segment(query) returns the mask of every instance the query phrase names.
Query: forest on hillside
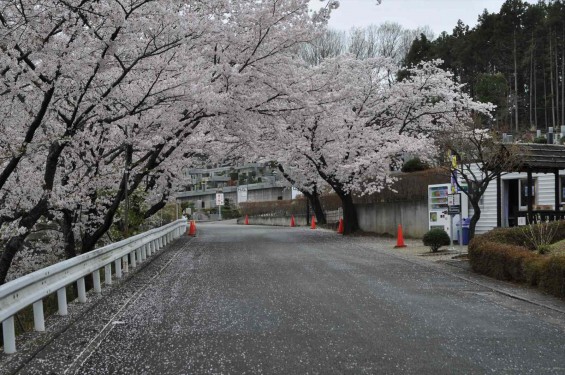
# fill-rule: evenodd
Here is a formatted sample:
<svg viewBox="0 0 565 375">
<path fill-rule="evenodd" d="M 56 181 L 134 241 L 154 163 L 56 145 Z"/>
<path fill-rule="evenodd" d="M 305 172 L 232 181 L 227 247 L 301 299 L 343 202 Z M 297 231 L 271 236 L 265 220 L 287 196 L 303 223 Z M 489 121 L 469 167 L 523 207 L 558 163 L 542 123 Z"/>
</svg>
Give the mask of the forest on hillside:
<svg viewBox="0 0 565 375">
<path fill-rule="evenodd" d="M 451 34 L 444 32 L 432 41 L 424 33 L 413 42 L 403 64 L 409 66 L 423 60 L 438 59 L 444 60 L 443 67 L 452 71 L 459 82 L 466 84 L 471 95 L 476 99 L 490 102 L 498 106 L 495 115 L 490 125 L 497 130 L 518 133 L 529 130 L 553 127 L 559 132 L 559 126 L 565 124 L 565 0 L 545 0 L 533 4 L 520 0 L 507 0 L 501 7 L 498 13 L 489 13 L 485 10 L 479 17 L 477 25 L 471 28 L 460 21 L 454 28 Z"/>
</svg>

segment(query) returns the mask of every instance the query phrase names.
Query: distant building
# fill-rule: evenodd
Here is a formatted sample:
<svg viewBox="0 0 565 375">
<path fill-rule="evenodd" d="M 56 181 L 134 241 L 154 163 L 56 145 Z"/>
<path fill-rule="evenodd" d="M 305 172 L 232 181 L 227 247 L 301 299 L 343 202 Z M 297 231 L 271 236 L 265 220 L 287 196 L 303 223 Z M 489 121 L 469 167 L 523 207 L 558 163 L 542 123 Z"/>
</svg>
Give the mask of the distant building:
<svg viewBox="0 0 565 375">
<path fill-rule="evenodd" d="M 192 202 L 196 210 L 216 207 L 215 197 L 217 192 L 223 191 L 225 200 L 234 205 L 246 202 L 253 202 L 291 199 L 292 189 L 289 183 L 285 180 L 277 169 L 265 163 L 250 163 L 239 166 L 225 166 L 213 168 L 203 168 L 187 169 L 185 173 L 184 190 L 176 194 L 177 199 L 182 202 Z"/>
</svg>

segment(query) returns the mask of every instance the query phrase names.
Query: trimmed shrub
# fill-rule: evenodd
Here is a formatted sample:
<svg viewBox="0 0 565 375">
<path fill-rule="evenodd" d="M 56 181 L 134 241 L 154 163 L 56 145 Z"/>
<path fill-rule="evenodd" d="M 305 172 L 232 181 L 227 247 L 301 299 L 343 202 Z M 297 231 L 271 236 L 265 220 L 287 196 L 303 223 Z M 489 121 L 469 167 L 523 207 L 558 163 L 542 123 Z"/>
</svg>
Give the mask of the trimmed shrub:
<svg viewBox="0 0 565 375">
<path fill-rule="evenodd" d="M 540 288 L 558 297 L 565 297 L 565 254 L 558 252 L 548 255 L 538 254 L 531 243 L 524 234 L 523 227 L 496 229 L 482 235 L 477 236 L 470 242 L 468 250 L 470 263 L 473 271 L 492 277 L 503 280 L 527 283 Z M 551 223 L 558 227 L 553 241 L 561 241 L 565 235 L 565 223 Z M 533 230 L 538 230 L 538 226 L 534 226 Z M 551 252 L 556 251 L 552 247 Z"/>
<path fill-rule="evenodd" d="M 443 229 L 435 228 L 427 232 L 423 237 L 423 243 L 425 246 L 429 246 L 432 252 L 436 252 L 442 246 L 446 246 L 450 244 L 450 237 Z"/>
<path fill-rule="evenodd" d="M 539 277 L 539 286 L 547 292 L 560 297 L 565 297 L 565 256 L 551 256 L 544 265 L 543 269 Z"/>
<path fill-rule="evenodd" d="M 534 246 L 529 238 L 530 234 L 526 227 L 515 227 L 511 228 L 496 228 L 486 233 L 479 236 L 482 239 L 493 242 L 508 244 L 525 247 L 530 250 L 536 250 Z M 557 222 L 552 222 L 548 225 L 546 224 L 534 225 L 533 228 L 534 235 L 539 235 L 540 228 L 542 225 L 546 228 L 555 232 L 552 242 L 554 243 L 565 239 L 565 222 L 561 221 L 555 221 Z"/>
<path fill-rule="evenodd" d="M 414 158 L 409 160 L 405 162 L 401 169 L 402 172 L 407 173 L 426 170 L 427 169 L 429 169 L 429 166 L 417 157 Z"/>
<path fill-rule="evenodd" d="M 539 136 L 541 137 L 536 137 L 533 139 L 533 143 L 540 144 L 547 144 L 547 138 L 544 136 Z"/>
<path fill-rule="evenodd" d="M 537 286 L 539 283 L 545 268 L 549 259 L 542 257 L 538 257 L 527 262 L 523 265 L 526 279 L 527 283 L 533 286 Z"/>
<path fill-rule="evenodd" d="M 468 249 L 470 263 L 473 271 L 502 280 L 525 282 L 527 280 L 523 265 L 524 261 L 527 259 L 536 257 L 537 256 L 526 248 L 521 246 L 498 243 L 479 239 L 473 239 Z"/>
</svg>

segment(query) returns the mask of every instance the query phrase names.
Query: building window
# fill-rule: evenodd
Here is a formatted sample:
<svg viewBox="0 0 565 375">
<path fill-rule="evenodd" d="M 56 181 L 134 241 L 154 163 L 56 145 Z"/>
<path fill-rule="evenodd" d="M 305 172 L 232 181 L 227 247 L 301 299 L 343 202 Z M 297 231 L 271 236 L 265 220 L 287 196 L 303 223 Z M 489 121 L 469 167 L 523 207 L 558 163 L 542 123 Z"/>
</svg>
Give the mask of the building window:
<svg viewBox="0 0 565 375">
<path fill-rule="evenodd" d="M 559 188 L 560 194 L 560 203 L 565 203 L 565 176 L 560 176 L 560 190 Z"/>
<path fill-rule="evenodd" d="M 530 193 L 530 192 L 527 185 L 527 179 L 520 179 L 519 181 L 520 195 L 520 208 L 526 209 L 528 205 L 528 201 Z M 537 204 L 537 178 L 533 178 L 533 182 L 532 191 L 531 193 L 533 197 L 533 201 L 532 204 L 535 205 Z"/>
</svg>

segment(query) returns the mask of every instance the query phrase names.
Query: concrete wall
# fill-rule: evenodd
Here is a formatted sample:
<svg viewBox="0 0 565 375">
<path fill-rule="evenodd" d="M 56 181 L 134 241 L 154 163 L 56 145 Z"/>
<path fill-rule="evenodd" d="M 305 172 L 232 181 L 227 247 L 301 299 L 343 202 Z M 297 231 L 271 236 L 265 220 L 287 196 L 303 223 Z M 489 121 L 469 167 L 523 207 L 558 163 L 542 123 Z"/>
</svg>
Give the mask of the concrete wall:
<svg viewBox="0 0 565 375">
<path fill-rule="evenodd" d="M 402 225 L 404 237 L 421 238 L 428 230 L 428 207 L 426 201 L 417 201 L 415 202 L 405 202 L 383 203 L 357 205 L 358 217 L 360 226 L 363 231 L 396 236 L 398 225 Z"/>
<path fill-rule="evenodd" d="M 249 217 L 249 225 L 258 225 L 281 226 L 285 226 L 290 227 L 290 217 Z M 295 216 L 295 222 L 296 226 L 306 226 L 306 221 L 304 216 Z M 237 221 L 238 224 L 244 224 L 245 218 L 239 218 Z"/>
<path fill-rule="evenodd" d="M 397 232 L 398 224 L 402 224 L 404 237 L 413 238 L 422 238 L 424 234 L 428 231 L 428 210 L 427 201 L 419 201 L 415 202 L 403 202 L 368 204 L 361 204 L 357 205 L 358 217 L 360 226 L 363 231 L 384 235 L 396 236 Z M 249 225 L 256 225 L 289 226 L 290 222 L 290 217 L 249 217 Z M 306 226 L 305 216 L 295 216 L 296 225 L 301 226 Z M 237 224 L 243 224 L 245 218 L 239 218 Z"/>
</svg>

